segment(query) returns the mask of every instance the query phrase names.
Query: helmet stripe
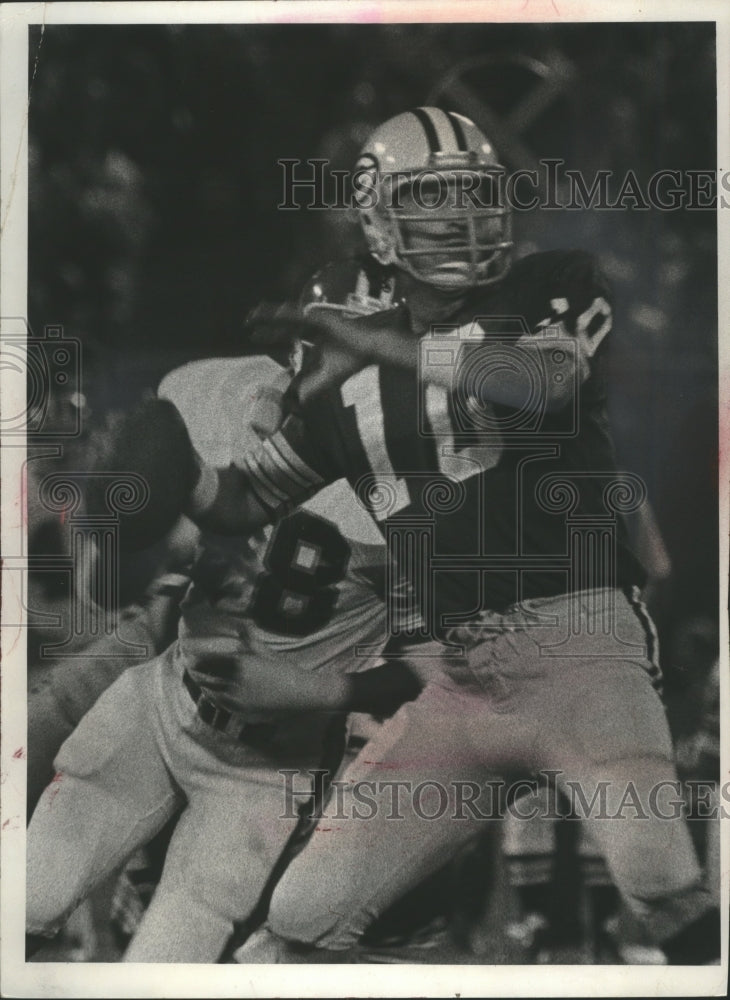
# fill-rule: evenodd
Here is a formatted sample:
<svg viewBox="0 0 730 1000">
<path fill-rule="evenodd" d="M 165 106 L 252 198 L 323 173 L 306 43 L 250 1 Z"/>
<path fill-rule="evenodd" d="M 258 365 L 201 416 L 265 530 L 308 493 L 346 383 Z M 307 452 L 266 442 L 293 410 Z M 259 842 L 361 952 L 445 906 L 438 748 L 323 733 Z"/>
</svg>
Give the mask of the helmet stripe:
<svg viewBox="0 0 730 1000">
<path fill-rule="evenodd" d="M 461 121 L 457 115 L 450 111 L 446 112 L 446 113 L 454 132 L 457 144 L 458 150 L 466 152 L 468 149 L 466 138 Z"/>
<path fill-rule="evenodd" d="M 424 108 L 415 108 L 412 112 L 417 118 L 423 127 L 431 153 L 438 152 L 442 149 L 435 126 L 430 116 Z"/>
</svg>

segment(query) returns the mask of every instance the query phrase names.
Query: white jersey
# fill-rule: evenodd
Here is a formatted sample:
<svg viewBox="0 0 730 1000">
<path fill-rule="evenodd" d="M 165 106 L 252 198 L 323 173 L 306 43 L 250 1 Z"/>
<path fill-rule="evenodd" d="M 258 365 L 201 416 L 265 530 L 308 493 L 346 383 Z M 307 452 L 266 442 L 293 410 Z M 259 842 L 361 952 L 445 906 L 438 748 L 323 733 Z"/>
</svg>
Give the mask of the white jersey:
<svg viewBox="0 0 730 1000">
<path fill-rule="evenodd" d="M 385 569 L 385 546 L 382 541 L 365 543 L 345 534 L 342 514 L 358 503 L 346 483 L 337 483 L 331 492 L 330 507 L 323 516 L 312 502 L 273 526 L 248 538 L 203 537 L 202 551 L 192 571 L 193 582 L 182 603 L 179 638 L 182 651 L 192 659 L 200 652 L 240 653 L 250 651 L 266 657 L 294 654 L 301 669 L 318 670 L 327 667 L 355 669 L 354 646 L 385 638 L 385 612 L 382 597 Z"/>
<path fill-rule="evenodd" d="M 265 658 L 291 657 L 302 670 L 352 671 L 373 664 L 370 657 L 356 655 L 357 647 L 371 647 L 371 657 L 387 638 L 384 601 L 386 547 L 382 536 L 343 479 L 331 485 L 277 524 L 245 537 L 201 536 L 201 551 L 191 574 L 193 581 L 181 605 L 178 652 L 182 664 L 203 687 L 206 674 L 195 673 L 197 660 L 207 654 L 252 655 Z M 223 465 L 234 461 L 249 446 L 246 415 L 259 386 L 281 379 L 282 369 L 268 358 L 210 359 L 180 368 L 164 379 L 158 394 L 174 402 L 184 419 L 196 449 L 208 464 Z"/>
</svg>

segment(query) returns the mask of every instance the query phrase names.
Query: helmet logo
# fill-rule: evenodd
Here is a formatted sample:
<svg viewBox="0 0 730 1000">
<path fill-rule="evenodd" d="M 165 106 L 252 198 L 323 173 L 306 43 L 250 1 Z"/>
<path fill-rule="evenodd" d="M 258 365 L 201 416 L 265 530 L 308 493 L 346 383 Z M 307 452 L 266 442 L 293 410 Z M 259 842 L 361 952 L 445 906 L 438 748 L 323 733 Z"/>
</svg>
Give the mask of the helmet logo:
<svg viewBox="0 0 730 1000">
<path fill-rule="evenodd" d="M 377 159 L 369 154 L 363 154 L 357 162 L 353 179 L 354 195 L 354 202 L 359 211 L 367 211 L 376 207 L 378 199 L 379 164 Z"/>
</svg>

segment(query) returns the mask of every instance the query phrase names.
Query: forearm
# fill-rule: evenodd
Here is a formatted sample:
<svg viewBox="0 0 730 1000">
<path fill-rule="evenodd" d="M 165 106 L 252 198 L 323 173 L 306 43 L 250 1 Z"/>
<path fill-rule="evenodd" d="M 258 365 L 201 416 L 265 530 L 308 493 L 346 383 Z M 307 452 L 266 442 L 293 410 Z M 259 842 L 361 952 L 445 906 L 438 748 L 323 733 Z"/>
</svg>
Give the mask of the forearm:
<svg viewBox="0 0 730 1000">
<path fill-rule="evenodd" d="M 459 351 L 455 353 L 453 336 L 447 343 L 430 334 L 423 338 L 408 335 L 387 325 L 379 326 L 371 323 L 367 327 L 339 320 L 330 320 L 329 335 L 362 358 L 364 363 L 384 364 L 417 371 L 420 381 L 474 396 L 479 404 L 495 403 L 522 410 L 557 410 L 569 403 L 588 374 L 587 361 L 577 338 L 564 337 L 557 344 L 555 339 L 531 335 L 506 343 L 495 338 L 462 343 Z M 442 362 L 447 347 L 455 360 L 451 364 Z M 437 361 L 429 364 L 429 352 L 438 357 Z"/>
<path fill-rule="evenodd" d="M 305 403 L 318 394 L 328 389 L 334 388 L 342 384 L 352 375 L 363 367 L 367 363 L 361 354 L 353 352 L 332 342 L 324 342 L 318 349 L 317 364 L 312 366 L 311 370 L 304 373 L 299 384 L 298 395 L 300 403 Z"/>
<path fill-rule="evenodd" d="M 455 364 L 428 364 L 428 351 L 418 371 L 421 381 L 440 386 L 463 397 L 472 398 L 478 405 L 497 404 L 524 411 L 554 412 L 565 406 L 574 398 L 579 386 L 588 375 L 587 364 L 575 340 L 560 342 L 559 347 L 553 342 L 530 336 L 510 343 L 490 339 L 463 345 Z"/>
<path fill-rule="evenodd" d="M 291 663 L 287 663 L 283 655 L 276 662 L 252 661 L 247 663 L 243 671 L 242 681 L 247 704 L 251 707 L 292 711 L 340 711 L 347 708 L 350 688 L 347 676 L 321 672 L 308 672 Z"/>
</svg>

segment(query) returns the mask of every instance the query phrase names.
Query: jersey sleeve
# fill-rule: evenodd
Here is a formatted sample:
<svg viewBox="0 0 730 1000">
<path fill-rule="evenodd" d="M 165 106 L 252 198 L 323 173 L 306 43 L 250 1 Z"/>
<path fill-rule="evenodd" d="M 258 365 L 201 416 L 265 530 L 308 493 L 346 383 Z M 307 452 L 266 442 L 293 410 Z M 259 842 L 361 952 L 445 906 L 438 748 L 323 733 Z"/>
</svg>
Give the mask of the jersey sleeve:
<svg viewBox="0 0 730 1000">
<path fill-rule="evenodd" d="M 561 331 L 579 342 L 580 350 L 587 359 L 592 358 L 613 326 L 613 298 L 609 284 L 597 260 L 592 254 L 582 251 L 555 251 L 537 255 L 536 264 L 540 264 L 532 278 L 533 300 L 530 304 L 529 327 L 531 336 L 537 336 L 558 326 Z"/>
<path fill-rule="evenodd" d="M 564 299 L 566 302 L 552 308 L 560 314 L 567 329 L 573 334 L 580 323 L 580 318 L 589 311 L 597 299 L 602 299 L 608 308 L 612 308 L 613 298 L 609 284 L 596 257 L 584 251 L 567 251 L 556 253 L 554 260 L 547 266 L 545 277 L 546 281 L 545 298 L 549 298 L 551 306 L 553 299 Z"/>
<path fill-rule="evenodd" d="M 328 426 L 326 400 L 319 397 L 305 406 L 292 408 L 279 430 L 245 458 L 244 463 L 252 488 L 265 507 L 280 515 L 297 506 L 326 486 L 342 477 L 331 459 L 329 446 L 330 434 L 325 432 Z"/>
</svg>

